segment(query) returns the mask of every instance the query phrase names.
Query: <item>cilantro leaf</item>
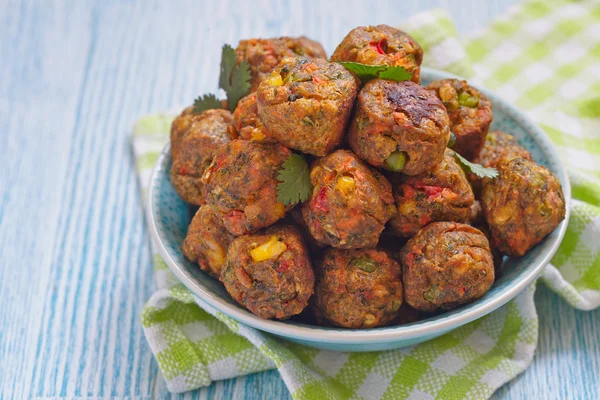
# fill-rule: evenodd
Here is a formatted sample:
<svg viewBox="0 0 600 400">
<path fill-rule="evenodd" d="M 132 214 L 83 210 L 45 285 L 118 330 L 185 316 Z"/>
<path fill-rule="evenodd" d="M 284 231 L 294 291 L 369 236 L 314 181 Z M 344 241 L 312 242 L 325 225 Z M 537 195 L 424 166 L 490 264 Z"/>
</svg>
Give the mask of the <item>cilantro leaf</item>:
<svg viewBox="0 0 600 400">
<path fill-rule="evenodd" d="M 454 152 L 455 157 L 462 165 L 468 169 L 474 174 L 480 178 L 496 178 L 498 175 L 498 171 L 494 168 L 490 168 L 484 167 L 479 164 L 473 163 L 469 161 L 456 152 Z"/>
<path fill-rule="evenodd" d="M 299 203 L 308 199 L 312 191 L 312 186 L 310 180 L 310 175 L 308 165 L 305 158 L 301 155 L 297 154 L 291 154 L 283 164 L 277 178 L 280 182 L 277 187 L 278 202 L 282 202 L 286 205 Z"/>
<path fill-rule="evenodd" d="M 400 81 L 410 80 L 413 76 L 401 66 L 373 65 L 369 65 L 353 62 L 341 62 L 339 63 L 352 72 L 354 72 L 363 84 L 371 80 L 376 78 Z"/>
<path fill-rule="evenodd" d="M 220 100 L 218 100 L 214 94 L 207 94 L 198 97 L 194 101 L 193 112 L 197 114 L 201 113 L 204 111 L 212 109 L 222 109 L 222 104 Z"/>
<path fill-rule="evenodd" d="M 219 81 L 219 87 L 226 92 L 229 110 L 233 112 L 237 106 L 239 100 L 250 92 L 250 81 L 251 75 L 249 66 L 246 60 L 236 64 L 236 57 L 235 52 L 231 46 L 226 44 L 222 49 L 222 54 Z"/>
<path fill-rule="evenodd" d="M 234 50 L 229 44 L 225 44 L 222 48 L 222 52 L 220 68 L 219 87 L 225 90 L 230 85 L 231 75 L 232 71 L 236 63 L 236 58 Z"/>
</svg>

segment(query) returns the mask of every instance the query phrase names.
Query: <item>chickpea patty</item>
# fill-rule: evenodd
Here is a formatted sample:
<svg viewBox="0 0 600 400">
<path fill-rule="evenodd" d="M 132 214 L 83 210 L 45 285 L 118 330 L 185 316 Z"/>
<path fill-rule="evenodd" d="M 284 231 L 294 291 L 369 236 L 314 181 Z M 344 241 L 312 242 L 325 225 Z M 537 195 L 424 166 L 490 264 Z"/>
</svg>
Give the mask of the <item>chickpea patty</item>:
<svg viewBox="0 0 600 400">
<path fill-rule="evenodd" d="M 420 67 L 423 56 L 423 51 L 417 42 L 405 32 L 387 25 L 377 25 L 379 26 L 358 27 L 349 32 L 342 42 L 338 45 L 331 58 L 332 61 L 349 61 L 372 65 L 380 65 L 401 66 L 411 73 L 413 82 L 420 83 Z"/>
<path fill-rule="evenodd" d="M 420 175 L 414 176 L 400 175 L 397 179 L 393 179 L 394 197 L 396 201 L 398 213 L 390 220 L 390 224 L 396 234 L 401 237 L 412 237 L 423 227 L 433 221 L 452 221 L 465 223 L 469 220 L 474 200 L 473 192 L 464 172 L 455 160 L 453 150 L 446 149 L 443 161 L 431 170 Z"/>
<path fill-rule="evenodd" d="M 377 79 L 367 83 L 359 93 L 352 122 L 349 131 L 349 142 L 351 147 L 359 157 L 374 166 L 409 175 L 418 175 L 429 170 L 442 161 L 445 149 L 450 135 L 448 115 L 441 101 L 430 91 L 412 82 L 407 81 L 399 82 Z"/>
<path fill-rule="evenodd" d="M 234 140 L 219 150 L 202 177 L 206 201 L 223 219 L 226 229 L 235 236 L 247 233 L 254 232 L 261 228 L 269 226 L 285 216 L 286 209 L 282 203 L 277 202 L 277 176 L 283 163 L 291 154 L 290 150 L 277 144 L 238 140 Z"/>
<path fill-rule="evenodd" d="M 182 250 L 185 257 L 189 260 L 199 265 L 201 269 L 207 272 L 215 278 L 219 279 L 222 268 L 225 262 L 228 248 L 234 237 L 225 229 L 222 219 L 216 215 L 209 205 L 203 205 L 198 210 L 193 218 L 182 246 Z"/>
<path fill-rule="evenodd" d="M 229 247 L 226 264 L 222 270 L 221 279 L 230 295 L 240 304 L 261 318 L 266 319 L 286 319 L 301 312 L 307 306 L 309 298 L 313 293 L 315 279 L 311 263 L 305 246 L 300 235 L 295 228 L 288 226 L 274 226 L 258 233 L 241 236 L 235 239 Z"/>
<path fill-rule="evenodd" d="M 326 253 L 322 262 L 318 267 L 313 308 L 318 321 L 323 324 L 351 328 L 372 328 L 385 325 L 396 318 L 403 301 L 403 290 L 400 266 L 386 252 L 375 249 L 345 250 L 341 249 L 330 249 Z"/>
<path fill-rule="evenodd" d="M 489 244 L 484 234 L 475 228 L 465 224 L 450 222 L 437 222 L 429 225 L 418 232 L 405 246 L 401 253 L 400 260 L 403 272 L 403 281 L 405 292 L 405 301 L 411 306 L 419 311 L 430 312 L 439 308 L 448 310 L 482 297 L 494 283 L 494 266 Z"/>
<path fill-rule="evenodd" d="M 565 202 L 560 182 L 554 174 L 543 166 L 538 165 L 531 161 L 518 157 L 508 161 L 504 161 L 497 165 L 499 176 L 494 179 L 485 179 L 483 185 L 481 203 L 484 215 L 489 227 L 493 243 L 503 254 L 514 256 L 522 256 L 532 247 L 553 231 L 565 217 L 566 211 Z"/>
<path fill-rule="evenodd" d="M 350 72 L 339 64 L 320 59 L 308 59 L 303 57 L 285 58 L 265 81 L 261 83 L 257 91 L 258 113 L 262 122 L 269 132 L 284 146 L 317 156 L 324 156 L 340 144 L 344 136 L 358 88 L 357 80 Z"/>
<path fill-rule="evenodd" d="M 312 195 L 303 206 L 304 219 L 313 237 L 324 244 L 340 248 L 359 248 L 375 246 L 386 223 L 395 212 L 394 202 L 390 183 L 377 171 L 370 169 L 351 152 L 346 150 L 339 150 L 316 161 L 311 170 L 310 177 L 313 188 Z"/>
<path fill-rule="evenodd" d="M 474 88 L 468 85 L 466 81 L 455 79 L 444 79 L 433 82 L 428 86 L 442 101 L 447 110 L 450 121 L 450 128 L 456 139 L 452 149 L 470 161 L 475 159 L 483 148 L 492 118 L 492 106 L 487 97 Z"/>
<path fill-rule="evenodd" d="M 244 60 L 248 62 L 251 73 L 251 90 L 255 91 L 258 86 L 285 57 L 302 56 L 309 58 L 326 58 L 326 54 L 321 44 L 305 37 L 292 38 L 290 37 L 283 37 L 279 38 L 241 40 L 235 51 L 238 63 Z"/>
<path fill-rule="evenodd" d="M 178 193 L 186 202 L 198 205 L 205 204 L 202 192 L 203 185 L 201 181 L 202 175 L 211 162 L 215 154 L 220 147 L 234 139 L 236 135 L 231 130 L 232 115 L 229 111 L 220 109 L 208 110 L 200 114 L 196 114 L 192 111 L 192 107 L 188 107 L 172 122 L 171 133 L 171 151 L 173 162 L 170 173 L 171 182 Z"/>
</svg>

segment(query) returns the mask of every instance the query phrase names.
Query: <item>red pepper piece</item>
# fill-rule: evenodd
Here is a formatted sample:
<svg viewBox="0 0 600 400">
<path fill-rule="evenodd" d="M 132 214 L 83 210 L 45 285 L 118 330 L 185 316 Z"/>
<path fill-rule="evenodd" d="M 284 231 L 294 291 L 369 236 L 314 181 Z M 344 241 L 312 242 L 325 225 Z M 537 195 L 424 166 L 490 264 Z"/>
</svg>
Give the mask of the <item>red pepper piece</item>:
<svg viewBox="0 0 600 400">
<path fill-rule="evenodd" d="M 383 40 L 376 42 L 370 42 L 370 46 L 376 51 L 380 54 L 386 54 L 382 47 Z"/>
<path fill-rule="evenodd" d="M 318 194 L 315 198 L 311 203 L 311 208 L 315 209 L 322 212 L 328 212 L 329 208 L 327 204 L 327 187 L 322 187 Z"/>
</svg>

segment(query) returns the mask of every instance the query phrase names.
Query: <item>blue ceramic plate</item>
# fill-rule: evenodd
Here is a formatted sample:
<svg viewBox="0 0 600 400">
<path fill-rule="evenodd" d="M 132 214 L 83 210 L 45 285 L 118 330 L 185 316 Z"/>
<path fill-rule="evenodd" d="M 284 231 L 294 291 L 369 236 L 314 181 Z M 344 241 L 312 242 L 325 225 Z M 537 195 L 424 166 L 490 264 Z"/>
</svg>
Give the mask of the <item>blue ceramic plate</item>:
<svg viewBox="0 0 600 400">
<path fill-rule="evenodd" d="M 179 247 L 184 239 L 190 218 L 187 205 L 179 197 L 172 186 L 169 177 L 171 163 L 170 148 L 166 147 L 157 161 L 151 180 L 148 203 L 150 229 L 164 259 L 174 273 L 195 295 L 225 314 L 244 324 L 298 343 L 331 350 L 358 351 L 369 351 L 393 349 L 412 345 L 432 339 L 483 316 L 500 307 L 512 299 L 537 277 L 555 253 L 564 235 L 568 223 L 571 191 L 567 174 L 556 152 L 547 136 L 530 118 L 510 104 L 489 91 L 479 88 L 493 103 L 494 120 L 490 129 L 505 131 L 517 137 L 521 145 L 530 151 L 535 161 L 544 165 L 554 172 L 561 181 L 567 205 L 567 216 L 557 229 L 523 257 L 518 259 L 506 259 L 503 272 L 486 295 L 474 302 L 436 316 L 405 325 L 359 330 L 320 327 L 292 321 L 274 321 L 261 319 L 238 305 L 227 293 L 222 285 L 183 257 Z M 424 68 L 422 72 L 422 84 L 426 85 L 433 80 L 456 77 L 448 73 Z"/>
</svg>

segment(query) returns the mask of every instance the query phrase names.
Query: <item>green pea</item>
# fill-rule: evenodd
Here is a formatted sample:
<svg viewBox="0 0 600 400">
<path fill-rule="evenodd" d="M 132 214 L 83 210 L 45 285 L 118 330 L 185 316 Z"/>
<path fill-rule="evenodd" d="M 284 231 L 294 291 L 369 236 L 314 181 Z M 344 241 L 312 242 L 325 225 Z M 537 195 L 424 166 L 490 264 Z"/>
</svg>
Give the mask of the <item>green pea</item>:
<svg viewBox="0 0 600 400">
<path fill-rule="evenodd" d="M 393 151 L 390 155 L 386 160 L 386 165 L 390 171 L 398 172 L 404 169 L 406 163 L 407 157 L 407 153 L 400 151 Z"/>
<path fill-rule="evenodd" d="M 467 92 L 462 92 L 458 97 L 458 101 L 460 106 L 468 107 L 470 108 L 476 108 L 479 102 L 479 98 L 476 96 L 471 95 Z"/>
<path fill-rule="evenodd" d="M 428 301 L 431 302 L 435 301 L 439 296 L 440 295 L 439 290 L 439 286 L 437 285 L 432 285 L 427 291 L 423 293 L 423 298 Z"/>
<path fill-rule="evenodd" d="M 358 258 L 353 260 L 350 264 L 352 267 L 356 267 L 364 271 L 369 273 L 373 272 L 378 268 L 378 264 L 373 260 L 366 256 L 362 256 Z"/>
<path fill-rule="evenodd" d="M 448 142 L 447 147 L 451 148 L 456 142 L 456 137 L 454 133 L 452 132 L 450 132 L 450 137 Z"/>
</svg>

